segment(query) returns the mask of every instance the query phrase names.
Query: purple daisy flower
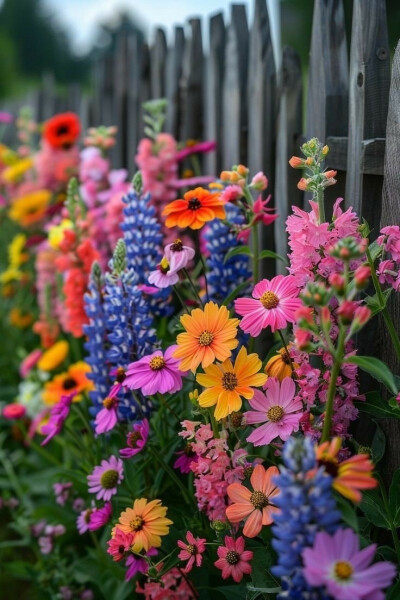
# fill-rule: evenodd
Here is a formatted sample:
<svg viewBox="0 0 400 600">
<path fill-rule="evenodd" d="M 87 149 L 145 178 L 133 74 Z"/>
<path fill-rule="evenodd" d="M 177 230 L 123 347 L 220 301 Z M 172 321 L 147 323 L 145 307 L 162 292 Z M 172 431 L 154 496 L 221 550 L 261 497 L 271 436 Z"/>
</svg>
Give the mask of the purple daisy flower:
<svg viewBox="0 0 400 600">
<path fill-rule="evenodd" d="M 138 555 L 130 554 L 127 559 L 125 565 L 128 568 L 125 575 L 125 581 L 128 581 L 134 576 L 138 573 L 146 574 L 149 568 L 149 564 L 145 557 L 139 557 Z M 154 548 L 150 548 L 145 555 L 147 557 L 152 557 L 157 555 L 158 551 Z"/>
<path fill-rule="evenodd" d="M 176 271 L 177 270 L 172 269 L 168 259 L 164 256 L 161 261 L 157 266 L 157 268 L 149 273 L 148 280 L 149 283 L 159 288 L 166 288 L 177 283 L 179 280 L 179 276 Z"/>
<path fill-rule="evenodd" d="M 191 464 L 198 461 L 198 455 L 193 451 L 191 443 L 187 443 L 184 450 L 175 453 L 179 458 L 175 461 L 173 465 L 175 469 L 179 469 L 182 474 L 187 474 L 191 472 Z"/>
<path fill-rule="evenodd" d="M 165 256 L 169 263 L 170 267 L 173 271 L 177 271 L 186 267 L 189 262 L 194 258 L 195 254 L 195 250 L 189 246 L 185 246 L 180 239 L 176 239 L 173 244 L 168 244 L 164 249 Z"/>
<path fill-rule="evenodd" d="M 95 493 L 97 500 L 109 501 L 113 495 L 117 493 L 117 485 L 119 485 L 124 478 L 123 469 L 123 465 L 122 460 L 112 455 L 108 460 L 102 460 L 100 465 L 94 467 L 92 474 L 88 475 L 89 493 Z"/>
<path fill-rule="evenodd" d="M 126 439 L 127 441 L 127 447 L 120 450 L 120 455 L 124 458 L 130 458 L 134 456 L 140 452 L 146 444 L 149 433 L 149 423 L 147 419 L 145 419 L 141 422 L 133 424 L 133 431 L 128 432 Z"/>
<path fill-rule="evenodd" d="M 111 502 L 106 502 L 102 508 L 95 509 L 90 513 L 89 518 L 89 523 L 88 528 L 90 531 L 94 531 L 102 527 L 107 524 L 111 517 L 112 513 L 112 507 Z"/>
<path fill-rule="evenodd" d="M 69 414 L 73 398 L 76 396 L 76 392 L 70 393 L 72 394 L 62 396 L 60 401 L 52 407 L 48 423 L 42 427 L 42 432 L 48 436 L 41 442 L 41 446 L 45 445 L 54 437 L 60 433 L 64 423 Z"/>
<path fill-rule="evenodd" d="M 77 528 L 80 535 L 82 535 L 89 530 L 90 514 L 95 510 L 92 506 L 91 508 L 84 509 L 77 518 Z"/>
<path fill-rule="evenodd" d="M 96 434 L 105 433 L 113 429 L 116 424 L 118 419 L 117 415 L 118 401 L 116 397 L 107 397 L 103 402 L 104 408 L 99 411 L 96 416 L 95 423 L 95 430 Z"/>
<path fill-rule="evenodd" d="M 188 373 L 180 370 L 179 367 L 180 360 L 173 357 L 173 354 L 178 346 L 174 345 L 168 348 L 164 354 L 160 349 L 150 355 L 145 356 L 139 360 L 129 365 L 126 371 L 126 376 L 124 385 L 130 389 L 140 389 L 144 396 L 153 395 L 157 393 L 174 393 L 182 388 L 182 378 Z"/>
<path fill-rule="evenodd" d="M 309 584 L 316 587 L 325 586 L 328 593 L 337 600 L 384 600 L 385 597 L 382 590 L 390 585 L 396 574 L 396 567 L 390 562 L 379 562 L 371 565 L 376 549 L 376 544 L 367 547 L 360 551 L 359 544 L 359 539 L 356 533 L 350 529 L 339 529 L 332 535 L 321 531 L 315 535 L 314 547 L 303 550 L 302 555 L 304 564 L 303 575 Z"/>
</svg>

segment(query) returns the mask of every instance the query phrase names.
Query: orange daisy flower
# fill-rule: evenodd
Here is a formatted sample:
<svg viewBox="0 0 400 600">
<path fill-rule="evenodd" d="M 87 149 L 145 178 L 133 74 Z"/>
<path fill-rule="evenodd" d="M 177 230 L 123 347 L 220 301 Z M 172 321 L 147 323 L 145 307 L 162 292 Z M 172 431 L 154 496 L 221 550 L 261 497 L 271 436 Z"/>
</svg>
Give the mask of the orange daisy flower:
<svg viewBox="0 0 400 600">
<path fill-rule="evenodd" d="M 361 490 L 374 488 L 379 484 L 373 476 L 374 465 L 370 459 L 368 454 L 358 454 L 340 462 L 337 457 L 341 447 L 342 440 L 338 437 L 331 439 L 331 442 L 326 442 L 316 447 L 316 455 L 319 466 L 323 466 L 328 474 L 332 476 L 333 480 L 332 486 L 338 493 L 354 502 L 360 502 L 362 498 Z"/>
<path fill-rule="evenodd" d="M 128 508 L 120 514 L 117 527 L 125 533 L 134 535 L 131 548 L 133 552 L 139 553 L 143 548 L 147 551 L 152 547 L 156 548 L 161 546 L 161 536 L 169 534 L 169 526 L 173 524 L 171 520 L 165 517 L 168 508 L 161 505 L 161 500 L 157 499 L 149 502 L 146 498 L 135 499 L 133 508 Z"/>
<path fill-rule="evenodd" d="M 39 222 L 45 217 L 47 208 L 51 199 L 51 192 L 47 190 L 37 190 L 14 199 L 9 210 L 9 217 L 23 227 L 28 227 Z"/>
<path fill-rule="evenodd" d="M 293 373 L 288 354 L 285 348 L 283 346 L 277 353 L 269 359 L 264 369 L 265 373 L 270 377 L 275 377 L 281 382 L 287 377 L 292 377 Z M 299 365 L 293 362 L 293 367 L 296 369 Z"/>
<path fill-rule="evenodd" d="M 243 531 L 243 534 L 248 537 L 253 538 L 259 534 L 264 525 L 270 525 L 273 521 L 273 514 L 281 511 L 273 504 L 273 498 L 279 494 L 280 490 L 273 482 L 273 478 L 279 474 L 279 470 L 274 466 L 270 467 L 266 470 L 262 465 L 257 465 L 254 470 L 250 478 L 250 482 L 253 488 L 253 491 L 238 483 L 234 483 L 228 486 L 227 493 L 233 504 L 226 509 L 226 516 L 230 522 L 236 524 L 244 520 L 246 521 Z"/>
<path fill-rule="evenodd" d="M 68 369 L 68 371 L 55 376 L 51 381 L 47 382 L 44 386 L 43 396 L 43 400 L 46 404 L 53 405 L 60 401 L 62 395 L 69 394 L 73 392 L 77 394 L 74 399 L 75 402 L 81 399 L 79 394 L 93 389 L 93 384 L 87 377 L 87 373 L 90 372 L 90 366 L 86 363 L 81 361 L 71 365 Z"/>
<path fill-rule="evenodd" d="M 267 375 L 258 372 L 262 366 L 262 362 L 256 353 L 248 355 L 244 345 L 240 350 L 233 365 L 230 359 L 225 360 L 222 364 L 212 365 L 205 368 L 205 373 L 197 375 L 196 380 L 203 386 L 209 388 L 199 395 L 198 401 L 201 407 L 208 407 L 216 405 L 214 415 L 217 420 L 224 418 L 233 412 L 240 411 L 242 404 L 242 396 L 247 399 L 251 399 L 255 393 L 253 387 L 263 386 L 267 379 Z"/>
<path fill-rule="evenodd" d="M 237 347 L 238 343 L 236 337 L 239 320 L 235 318 L 230 318 L 228 309 L 224 306 L 219 307 L 214 302 L 207 302 L 203 309 L 196 308 L 188 315 L 182 315 L 180 320 L 186 331 L 177 335 L 177 348 L 172 356 L 181 360 L 179 367 L 182 371 L 190 370 L 195 371 L 200 364 L 205 368 L 212 364 L 216 360 L 224 361 L 231 356 L 231 350 Z"/>
<path fill-rule="evenodd" d="M 162 214 L 167 215 L 166 224 L 167 227 L 173 227 L 178 226 L 182 228 L 189 227 L 192 229 L 199 229 L 203 227 L 205 223 L 216 218 L 225 219 L 224 199 L 223 201 L 219 193 L 213 193 L 203 188 L 199 187 L 184 194 L 184 199 L 178 199 L 168 204 L 165 208 Z"/>
</svg>

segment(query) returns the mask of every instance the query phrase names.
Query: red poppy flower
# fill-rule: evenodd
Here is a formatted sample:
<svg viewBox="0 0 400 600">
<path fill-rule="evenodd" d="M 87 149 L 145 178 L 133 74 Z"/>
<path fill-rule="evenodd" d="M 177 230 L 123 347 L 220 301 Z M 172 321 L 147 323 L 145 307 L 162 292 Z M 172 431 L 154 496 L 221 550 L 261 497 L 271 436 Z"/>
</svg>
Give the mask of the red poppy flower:
<svg viewBox="0 0 400 600">
<path fill-rule="evenodd" d="M 43 137 L 50 146 L 56 149 L 68 149 L 75 143 L 79 136 L 81 129 L 80 121 L 77 115 L 71 112 L 67 112 L 56 115 L 44 123 Z"/>
</svg>

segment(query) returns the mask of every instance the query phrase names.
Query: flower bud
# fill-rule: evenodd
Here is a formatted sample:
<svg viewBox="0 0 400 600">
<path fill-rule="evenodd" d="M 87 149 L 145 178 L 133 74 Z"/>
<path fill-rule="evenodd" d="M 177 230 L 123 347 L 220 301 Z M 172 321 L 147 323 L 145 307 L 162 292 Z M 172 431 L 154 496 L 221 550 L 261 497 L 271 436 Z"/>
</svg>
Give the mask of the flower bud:
<svg viewBox="0 0 400 600">
<path fill-rule="evenodd" d="M 364 288 L 367 284 L 371 274 L 371 270 L 369 266 L 365 265 L 360 265 L 362 266 L 358 267 L 354 273 L 354 279 L 356 283 L 356 288 L 360 289 Z"/>
<path fill-rule="evenodd" d="M 344 300 L 340 305 L 337 312 L 340 316 L 341 320 L 344 324 L 350 324 L 353 320 L 356 310 L 358 306 L 357 302 L 348 300 Z"/>
<path fill-rule="evenodd" d="M 268 186 L 268 180 L 264 173 L 260 171 L 253 177 L 250 186 L 256 190 L 261 191 L 265 190 Z"/>
<path fill-rule="evenodd" d="M 299 157 L 294 156 L 293 155 L 289 161 L 290 166 L 293 168 L 303 168 L 305 165 L 305 160 Z"/>
<path fill-rule="evenodd" d="M 343 276 L 338 273 L 332 273 L 329 277 L 329 282 L 331 286 L 332 286 L 337 294 L 341 295 L 344 293 L 345 289 L 345 280 Z"/>
<path fill-rule="evenodd" d="M 311 332 L 300 329 L 297 329 L 295 333 L 295 344 L 300 351 L 306 351 L 310 350 L 311 346 Z"/>
</svg>

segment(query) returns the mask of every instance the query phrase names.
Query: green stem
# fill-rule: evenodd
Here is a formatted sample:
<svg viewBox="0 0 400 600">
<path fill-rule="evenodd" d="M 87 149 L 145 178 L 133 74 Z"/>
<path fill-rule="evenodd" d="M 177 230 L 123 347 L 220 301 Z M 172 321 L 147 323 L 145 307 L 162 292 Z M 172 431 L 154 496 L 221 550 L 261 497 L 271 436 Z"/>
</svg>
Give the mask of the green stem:
<svg viewBox="0 0 400 600">
<path fill-rule="evenodd" d="M 369 249 L 367 249 L 366 254 L 371 271 L 371 275 L 373 283 L 385 323 L 387 328 L 394 348 L 397 355 L 398 360 L 400 360 L 400 340 L 395 327 L 392 319 L 386 305 L 386 301 L 382 291 L 382 289 L 376 273 L 373 260 Z"/>
<path fill-rule="evenodd" d="M 214 416 L 213 408 L 209 410 L 210 421 L 211 423 L 214 436 L 215 439 L 218 439 L 220 436 L 218 426 Z"/>
<path fill-rule="evenodd" d="M 329 440 L 332 426 L 333 408 L 336 391 L 336 385 L 344 355 L 345 339 L 345 328 L 341 326 L 339 334 L 336 356 L 334 358 L 334 363 L 332 369 L 327 395 L 325 414 L 323 430 L 321 439 L 321 443 L 325 442 Z"/>
<path fill-rule="evenodd" d="M 178 424 L 181 420 L 181 419 L 177 414 L 172 407 L 170 407 L 166 400 L 163 397 L 161 393 L 157 393 L 157 397 L 159 400 L 166 408 L 175 418 L 178 422 Z"/>
<path fill-rule="evenodd" d="M 209 293 L 208 288 L 207 273 L 206 266 L 203 258 L 201 254 L 200 255 L 200 259 L 203 269 L 203 273 L 205 282 L 206 296 L 206 300 L 209 301 Z"/>
<path fill-rule="evenodd" d="M 283 345 L 285 349 L 287 355 L 289 359 L 292 372 L 294 372 L 294 367 L 292 359 L 290 356 L 289 350 L 286 342 L 281 330 L 278 330 L 278 333 L 281 339 Z"/>
<path fill-rule="evenodd" d="M 200 297 L 198 292 L 188 272 L 186 269 L 183 269 L 183 272 L 188 280 L 193 290 L 195 295 L 199 301 L 200 305 L 204 308 L 204 306 L 201 298 Z"/>
<path fill-rule="evenodd" d="M 378 476 L 379 486 L 384 505 L 386 513 L 390 526 L 392 536 L 398 561 L 400 565 L 400 546 L 398 534 L 396 527 L 394 525 L 390 509 L 387 495 L 386 490 L 379 475 Z"/>
<path fill-rule="evenodd" d="M 317 190 L 315 193 L 315 197 L 317 201 L 318 205 L 319 213 L 319 220 L 320 224 L 325 222 L 326 218 L 325 216 L 324 195 L 324 189 L 320 186 L 318 186 Z"/>
<path fill-rule="evenodd" d="M 177 286 L 174 285 L 173 288 L 176 295 L 180 303 L 185 311 L 189 314 L 190 314 L 190 312 L 188 308 L 180 294 L 178 290 Z"/>
<path fill-rule="evenodd" d="M 253 282 L 255 286 L 258 283 L 259 277 L 259 237 L 258 224 L 256 223 L 252 229 L 252 242 L 253 264 Z"/>
<path fill-rule="evenodd" d="M 177 476 L 173 470 L 163 459 L 160 453 L 157 453 L 151 445 L 146 446 L 160 465 L 169 476 L 171 480 L 173 480 L 179 488 L 186 503 L 189 505 L 191 504 L 190 499 L 188 496 L 188 492 L 181 481 Z"/>
</svg>

